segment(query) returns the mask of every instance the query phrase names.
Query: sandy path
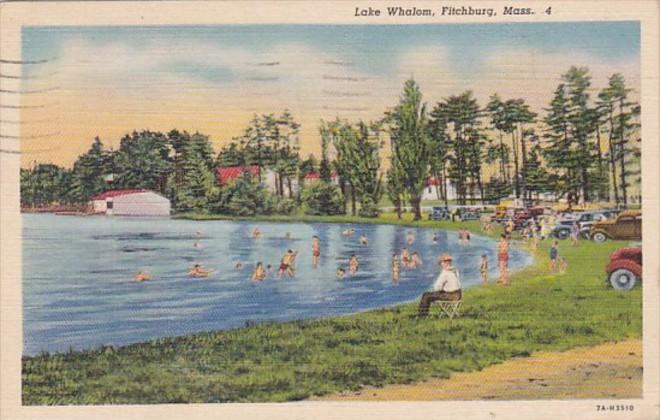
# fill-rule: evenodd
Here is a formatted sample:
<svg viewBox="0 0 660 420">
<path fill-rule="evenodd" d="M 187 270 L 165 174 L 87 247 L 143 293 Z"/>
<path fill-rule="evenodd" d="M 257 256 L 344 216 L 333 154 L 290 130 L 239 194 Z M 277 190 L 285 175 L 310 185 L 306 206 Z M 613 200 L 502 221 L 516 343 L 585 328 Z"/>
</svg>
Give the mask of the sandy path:
<svg viewBox="0 0 660 420">
<path fill-rule="evenodd" d="M 433 379 L 421 383 L 406 385 L 390 385 L 380 388 L 366 387 L 360 391 L 352 392 L 344 392 L 319 398 L 326 400 L 470 400 L 515 399 L 614 398 L 642 398 L 642 340 L 629 340 L 624 342 L 608 343 L 592 347 L 578 348 L 563 352 L 539 352 L 525 358 L 515 358 L 476 372 L 452 374 L 449 379 Z"/>
</svg>

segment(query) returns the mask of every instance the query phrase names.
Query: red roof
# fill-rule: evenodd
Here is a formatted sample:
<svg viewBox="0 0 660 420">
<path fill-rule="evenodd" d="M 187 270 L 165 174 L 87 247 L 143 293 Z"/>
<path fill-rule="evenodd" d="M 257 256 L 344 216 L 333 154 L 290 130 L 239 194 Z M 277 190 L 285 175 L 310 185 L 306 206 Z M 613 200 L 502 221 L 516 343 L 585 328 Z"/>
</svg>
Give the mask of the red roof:
<svg viewBox="0 0 660 420">
<path fill-rule="evenodd" d="M 119 196 L 132 194 L 139 193 L 149 192 L 151 190 L 143 189 L 119 189 L 117 190 L 110 190 L 97 195 L 91 200 L 95 201 L 100 200 L 104 200 L 111 197 L 115 197 Z"/>
<path fill-rule="evenodd" d="M 434 186 L 441 185 L 440 181 L 438 180 L 434 177 L 429 177 L 426 182 L 427 186 Z"/>
<path fill-rule="evenodd" d="M 250 166 L 239 166 L 223 167 L 217 168 L 216 174 L 218 182 L 222 185 L 229 181 L 237 178 L 245 172 L 249 171 L 252 176 L 258 176 L 259 172 L 259 166 L 255 165 Z"/>
</svg>

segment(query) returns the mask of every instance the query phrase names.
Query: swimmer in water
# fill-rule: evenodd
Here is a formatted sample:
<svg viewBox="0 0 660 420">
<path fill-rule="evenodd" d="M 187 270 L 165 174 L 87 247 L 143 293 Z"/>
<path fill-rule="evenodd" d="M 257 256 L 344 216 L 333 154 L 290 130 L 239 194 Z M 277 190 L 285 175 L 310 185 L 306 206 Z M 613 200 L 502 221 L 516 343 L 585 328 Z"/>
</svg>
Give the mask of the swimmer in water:
<svg viewBox="0 0 660 420">
<path fill-rule="evenodd" d="M 336 277 L 338 278 L 342 278 L 344 277 L 346 272 L 345 272 L 344 268 L 340 267 L 339 267 L 336 272 Z"/>
<path fill-rule="evenodd" d="M 410 254 L 407 248 L 403 248 L 401 256 L 402 262 L 404 267 L 406 268 L 410 268 L 411 260 Z"/>
<path fill-rule="evenodd" d="M 235 264 L 235 269 L 238 270 L 242 270 L 244 268 L 244 264 L 240 261 Z"/>
<path fill-rule="evenodd" d="M 263 266 L 262 262 L 258 262 L 252 275 L 252 281 L 259 282 L 263 281 L 266 277 L 267 273 Z"/>
<path fill-rule="evenodd" d="M 411 264 L 412 268 L 417 268 L 422 265 L 422 259 L 420 255 L 416 252 L 413 252 L 411 256 Z"/>
<path fill-rule="evenodd" d="M 342 233 L 343 236 L 350 237 L 355 233 L 355 229 L 353 228 L 349 228 L 345 230 Z"/>
<path fill-rule="evenodd" d="M 367 236 L 363 234 L 360 238 L 360 243 L 363 245 L 368 245 L 368 240 Z"/>
<path fill-rule="evenodd" d="M 312 239 L 312 264 L 313 268 L 317 268 L 318 265 L 320 260 L 320 241 L 318 236 L 314 235 Z"/>
<path fill-rule="evenodd" d="M 205 277 L 209 275 L 209 271 L 205 269 L 199 264 L 195 264 L 188 273 L 189 278 L 190 277 Z"/>
<path fill-rule="evenodd" d="M 252 238 L 256 240 L 257 240 L 262 238 L 262 234 L 258 227 L 255 227 L 252 233 Z"/>
<path fill-rule="evenodd" d="M 350 258 L 349 261 L 349 271 L 351 274 L 355 274 L 358 272 L 359 266 L 359 262 L 357 257 L 355 253 L 353 253 Z"/>
<path fill-rule="evenodd" d="M 406 236 L 406 242 L 410 245 L 415 242 L 415 237 L 412 231 L 408 231 L 407 235 Z"/>
<path fill-rule="evenodd" d="M 142 271 L 140 271 L 134 276 L 134 280 L 138 282 L 142 282 L 144 281 L 151 280 L 151 275 L 146 272 Z"/>
</svg>

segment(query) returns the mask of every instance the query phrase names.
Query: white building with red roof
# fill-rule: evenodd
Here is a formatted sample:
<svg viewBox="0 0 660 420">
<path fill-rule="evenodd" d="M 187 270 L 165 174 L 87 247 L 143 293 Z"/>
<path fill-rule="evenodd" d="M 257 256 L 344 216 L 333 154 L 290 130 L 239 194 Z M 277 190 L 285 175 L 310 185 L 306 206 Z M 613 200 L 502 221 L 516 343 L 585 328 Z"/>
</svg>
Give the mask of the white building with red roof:
<svg viewBox="0 0 660 420">
<path fill-rule="evenodd" d="M 125 216 L 170 216 L 171 204 L 167 198 L 153 191 L 145 189 L 117 189 L 107 191 L 96 196 L 92 200 L 93 212 L 99 214 Z"/>
<path fill-rule="evenodd" d="M 426 183 L 426 187 L 423 192 L 422 197 L 422 201 L 439 200 L 442 196 L 442 189 L 443 187 L 441 179 L 437 179 L 434 177 L 429 177 Z M 453 183 L 449 180 L 445 179 L 445 186 L 448 200 L 453 200 L 457 199 L 456 189 Z"/>
<path fill-rule="evenodd" d="M 257 165 L 247 165 L 245 166 L 238 166 L 218 167 L 216 170 L 216 178 L 220 186 L 225 185 L 229 182 L 238 178 L 249 172 L 253 179 L 261 178 L 261 185 L 268 189 L 271 193 L 275 194 L 277 190 L 277 184 L 278 180 L 275 172 L 269 169 L 262 169 Z M 283 191 L 293 194 L 297 193 L 299 187 L 297 177 L 293 176 L 290 180 L 290 184 L 286 179 L 282 184 Z"/>
</svg>

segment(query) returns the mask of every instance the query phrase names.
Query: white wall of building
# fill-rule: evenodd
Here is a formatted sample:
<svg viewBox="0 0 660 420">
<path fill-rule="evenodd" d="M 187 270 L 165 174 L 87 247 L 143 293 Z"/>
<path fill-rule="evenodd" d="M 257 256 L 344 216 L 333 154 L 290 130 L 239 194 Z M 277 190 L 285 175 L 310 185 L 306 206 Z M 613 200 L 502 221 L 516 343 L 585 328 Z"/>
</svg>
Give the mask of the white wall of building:
<svg viewBox="0 0 660 420">
<path fill-rule="evenodd" d="M 277 180 L 275 171 L 269 170 L 263 170 L 262 173 L 261 183 L 272 193 L 275 194 L 277 190 L 276 180 Z M 291 179 L 292 194 L 297 194 L 299 187 L 297 177 L 293 176 Z M 284 195 L 287 196 L 290 191 L 288 189 L 289 185 L 286 179 L 283 181 Z"/>
<path fill-rule="evenodd" d="M 440 185 L 430 185 L 424 188 L 422 199 L 423 201 L 434 200 L 439 200 L 438 197 L 442 197 Z M 457 198 L 455 186 L 449 181 L 447 184 L 447 200 L 454 200 Z"/>
<path fill-rule="evenodd" d="M 104 200 L 94 200 L 93 203 L 94 212 L 99 213 L 104 213 L 108 215 L 131 216 L 170 216 L 171 204 L 168 199 L 156 193 L 147 190 L 146 192 L 132 193 L 107 198 Z"/>
</svg>

